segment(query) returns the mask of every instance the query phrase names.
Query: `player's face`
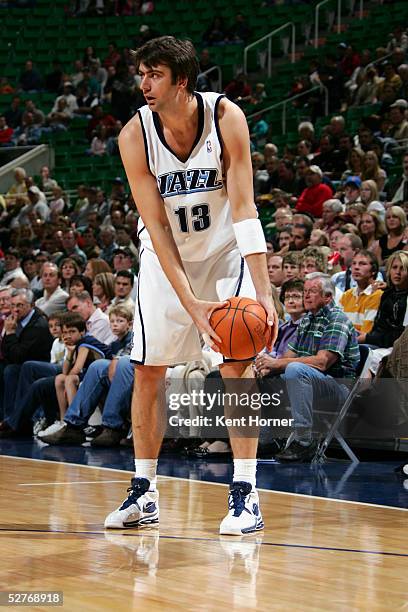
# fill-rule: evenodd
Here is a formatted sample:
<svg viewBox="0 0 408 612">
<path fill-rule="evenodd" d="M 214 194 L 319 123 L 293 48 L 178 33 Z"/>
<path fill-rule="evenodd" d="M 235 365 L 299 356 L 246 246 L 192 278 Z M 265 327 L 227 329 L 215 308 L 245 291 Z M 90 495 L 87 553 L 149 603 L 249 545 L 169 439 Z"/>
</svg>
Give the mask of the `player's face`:
<svg viewBox="0 0 408 612">
<path fill-rule="evenodd" d="M 172 76 L 170 68 L 164 65 L 159 65 L 155 67 L 149 67 L 141 63 L 139 67 L 139 74 L 141 77 L 141 89 L 143 94 L 150 109 L 157 112 L 163 109 L 174 99 L 178 89 L 178 85 L 172 82 Z"/>
</svg>

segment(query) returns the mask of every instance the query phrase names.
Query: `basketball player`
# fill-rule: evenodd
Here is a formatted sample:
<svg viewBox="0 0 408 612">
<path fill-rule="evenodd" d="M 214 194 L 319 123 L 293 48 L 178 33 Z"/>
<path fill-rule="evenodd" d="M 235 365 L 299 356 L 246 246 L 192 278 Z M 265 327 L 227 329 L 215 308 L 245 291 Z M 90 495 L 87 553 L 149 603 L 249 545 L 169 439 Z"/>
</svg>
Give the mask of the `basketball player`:
<svg viewBox="0 0 408 612">
<path fill-rule="evenodd" d="M 146 103 L 122 130 L 119 139 L 120 151 L 134 199 L 139 210 L 140 266 L 134 328 L 134 344 L 131 357 L 136 366 L 132 408 L 132 420 L 136 470 L 127 499 L 105 519 L 105 528 L 120 528 L 158 523 L 159 515 L 156 470 L 163 434 L 164 415 L 158 401 L 167 367 L 201 358 L 200 333 L 214 350 L 219 339 L 208 323 L 212 311 L 233 294 L 254 297 L 265 307 L 272 330 L 277 330 L 277 319 L 272 301 L 266 263 L 266 244 L 253 199 L 252 174 L 247 123 L 240 109 L 224 97 L 214 93 L 193 93 L 199 68 L 192 43 L 165 36 L 149 41 L 134 53 Z M 229 510 L 220 527 L 221 534 L 240 535 L 262 529 L 263 523 L 255 485 L 257 438 L 232 437 L 231 444 L 234 456 L 234 474 L 229 496 Z M 247 369 L 251 362 L 227 362 L 220 367 L 223 378 L 239 378 Z"/>
</svg>

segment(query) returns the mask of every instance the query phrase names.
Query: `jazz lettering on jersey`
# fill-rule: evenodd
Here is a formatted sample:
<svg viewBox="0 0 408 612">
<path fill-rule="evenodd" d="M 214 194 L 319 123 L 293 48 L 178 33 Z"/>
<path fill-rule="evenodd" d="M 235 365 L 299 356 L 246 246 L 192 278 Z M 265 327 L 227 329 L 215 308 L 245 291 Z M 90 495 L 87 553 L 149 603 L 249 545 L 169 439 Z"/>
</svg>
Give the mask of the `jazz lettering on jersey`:
<svg viewBox="0 0 408 612">
<path fill-rule="evenodd" d="M 218 179 L 218 169 L 208 168 L 203 169 L 197 169 L 179 170 L 163 174 L 157 177 L 158 185 L 160 193 L 163 198 L 193 193 L 217 190 L 223 188 L 223 181 Z"/>
</svg>

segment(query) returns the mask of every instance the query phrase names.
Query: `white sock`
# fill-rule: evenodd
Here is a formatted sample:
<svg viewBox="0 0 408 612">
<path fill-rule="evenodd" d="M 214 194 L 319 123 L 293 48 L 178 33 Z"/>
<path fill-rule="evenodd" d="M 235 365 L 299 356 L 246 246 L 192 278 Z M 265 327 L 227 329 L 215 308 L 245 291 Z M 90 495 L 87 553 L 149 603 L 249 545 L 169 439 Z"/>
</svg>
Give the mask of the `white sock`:
<svg viewBox="0 0 408 612">
<path fill-rule="evenodd" d="M 233 482 L 238 482 L 240 481 L 249 482 L 254 489 L 256 485 L 256 475 L 257 459 L 234 459 L 233 461 L 234 467 Z"/>
<path fill-rule="evenodd" d="M 158 459 L 139 459 L 135 458 L 135 467 L 136 477 L 140 478 L 144 478 L 150 481 L 150 486 L 149 490 L 156 490 L 157 480 L 157 467 Z"/>
</svg>

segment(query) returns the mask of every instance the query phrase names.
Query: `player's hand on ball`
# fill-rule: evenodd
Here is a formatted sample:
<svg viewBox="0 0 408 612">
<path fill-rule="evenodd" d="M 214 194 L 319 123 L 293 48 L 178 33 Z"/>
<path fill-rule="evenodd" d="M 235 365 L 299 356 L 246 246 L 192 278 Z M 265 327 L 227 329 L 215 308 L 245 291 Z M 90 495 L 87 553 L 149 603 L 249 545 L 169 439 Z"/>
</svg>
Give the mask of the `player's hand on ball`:
<svg viewBox="0 0 408 612">
<path fill-rule="evenodd" d="M 266 349 L 270 352 L 276 340 L 278 334 L 279 322 L 278 316 L 271 296 L 263 296 L 257 295 L 257 300 L 264 308 L 267 313 L 268 324 L 270 327 L 270 337 L 266 346 Z"/>
<path fill-rule="evenodd" d="M 220 352 L 217 343 L 221 343 L 221 340 L 211 326 L 209 320 L 213 311 L 226 305 L 228 302 L 210 302 L 199 300 L 197 300 L 191 312 L 189 313 L 202 336 L 205 343 L 216 352 Z"/>
</svg>

